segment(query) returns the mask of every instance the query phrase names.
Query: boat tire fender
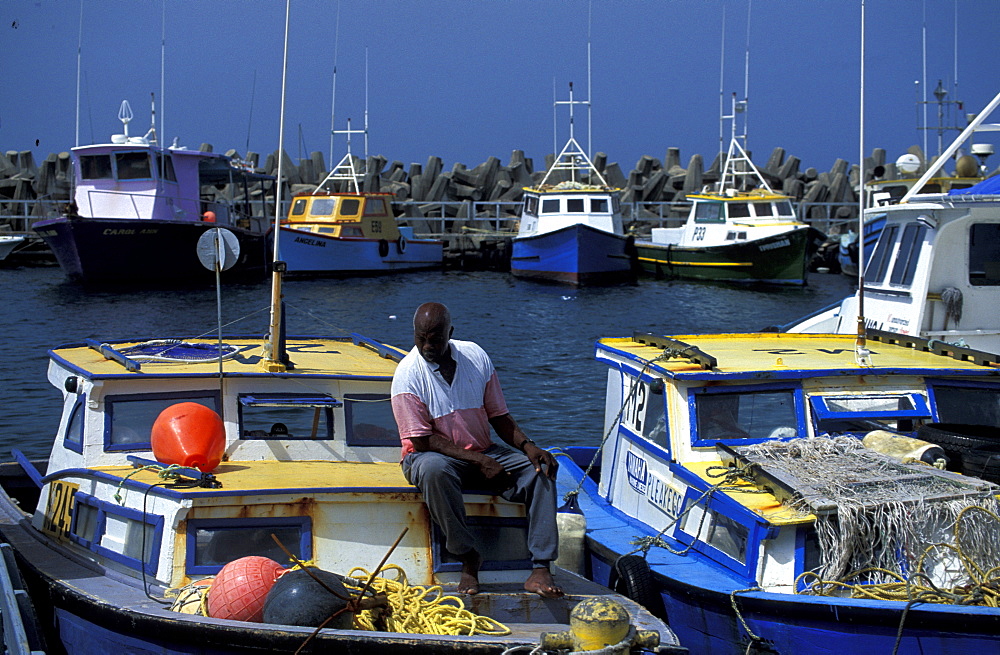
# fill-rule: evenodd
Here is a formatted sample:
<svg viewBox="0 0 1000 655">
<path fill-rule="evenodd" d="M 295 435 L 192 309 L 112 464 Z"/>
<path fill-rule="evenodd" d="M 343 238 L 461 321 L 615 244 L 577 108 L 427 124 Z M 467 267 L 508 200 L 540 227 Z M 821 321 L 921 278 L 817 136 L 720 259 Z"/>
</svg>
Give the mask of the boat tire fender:
<svg viewBox="0 0 1000 655">
<path fill-rule="evenodd" d="M 404 236 L 400 235 L 396 243 L 396 247 L 398 254 L 405 254 L 407 246 L 407 242 Z"/>
<path fill-rule="evenodd" d="M 388 255 L 389 251 L 389 246 L 388 241 L 384 239 L 380 239 L 378 244 L 378 248 L 379 256 L 384 258 Z"/>
<path fill-rule="evenodd" d="M 644 558 L 637 555 L 625 555 L 617 560 L 613 565 L 608 586 L 615 591 L 622 594 L 641 605 L 658 617 L 665 617 L 665 611 L 662 599 L 656 589 L 652 573 L 648 564 Z"/>
</svg>

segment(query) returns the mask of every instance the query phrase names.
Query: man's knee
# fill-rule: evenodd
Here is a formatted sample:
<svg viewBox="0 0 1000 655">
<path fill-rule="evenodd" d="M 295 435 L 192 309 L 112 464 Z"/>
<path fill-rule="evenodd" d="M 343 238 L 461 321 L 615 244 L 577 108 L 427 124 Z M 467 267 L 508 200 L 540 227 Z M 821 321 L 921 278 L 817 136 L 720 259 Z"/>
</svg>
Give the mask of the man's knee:
<svg viewBox="0 0 1000 655">
<path fill-rule="evenodd" d="M 439 484 L 450 484 L 453 479 L 457 483 L 459 477 L 454 465 L 452 458 L 437 452 L 429 451 L 427 452 L 415 453 L 409 456 L 408 478 L 413 484 L 422 487 L 430 483 Z"/>
</svg>

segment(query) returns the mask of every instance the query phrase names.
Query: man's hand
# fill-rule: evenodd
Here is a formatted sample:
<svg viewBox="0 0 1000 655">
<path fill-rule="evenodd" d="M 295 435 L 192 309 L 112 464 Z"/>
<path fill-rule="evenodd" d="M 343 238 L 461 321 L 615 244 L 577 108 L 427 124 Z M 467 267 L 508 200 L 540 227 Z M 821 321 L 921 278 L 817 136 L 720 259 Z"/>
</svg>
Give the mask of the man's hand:
<svg viewBox="0 0 1000 655">
<path fill-rule="evenodd" d="M 479 465 L 482 474 L 489 486 L 500 491 L 505 491 L 514 485 L 514 477 L 496 460 L 488 456 L 484 456 L 482 461 Z"/>
<path fill-rule="evenodd" d="M 535 467 L 536 473 L 541 474 L 544 466 L 544 473 L 549 479 L 554 480 L 556 479 L 558 464 L 555 457 L 549 452 L 539 447 L 532 442 L 524 443 L 524 449 L 523 451 Z"/>
</svg>

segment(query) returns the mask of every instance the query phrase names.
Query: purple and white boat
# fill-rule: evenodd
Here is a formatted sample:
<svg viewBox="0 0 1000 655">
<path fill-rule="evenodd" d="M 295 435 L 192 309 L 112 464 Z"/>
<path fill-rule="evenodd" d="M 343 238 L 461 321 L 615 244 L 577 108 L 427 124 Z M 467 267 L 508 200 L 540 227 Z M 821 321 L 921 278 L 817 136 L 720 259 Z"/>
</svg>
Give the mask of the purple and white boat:
<svg viewBox="0 0 1000 655">
<path fill-rule="evenodd" d="M 142 136 L 128 136 L 128 124 L 133 114 L 125 100 L 118 115 L 125 127 L 124 134 L 112 135 L 110 143 L 73 147 L 75 194 L 69 211 L 62 217 L 37 222 L 33 228 L 52 250 L 69 279 L 89 283 L 186 283 L 212 280 L 215 274 L 200 263 L 197 253 L 197 242 L 205 231 L 218 226 L 233 233 L 240 248 L 235 264 L 221 274 L 224 281 L 262 279 L 269 260 L 265 234 L 270 225 L 265 210 L 266 187 L 275 178 L 255 172 L 248 164 L 222 154 L 159 146 L 154 128 Z"/>
</svg>

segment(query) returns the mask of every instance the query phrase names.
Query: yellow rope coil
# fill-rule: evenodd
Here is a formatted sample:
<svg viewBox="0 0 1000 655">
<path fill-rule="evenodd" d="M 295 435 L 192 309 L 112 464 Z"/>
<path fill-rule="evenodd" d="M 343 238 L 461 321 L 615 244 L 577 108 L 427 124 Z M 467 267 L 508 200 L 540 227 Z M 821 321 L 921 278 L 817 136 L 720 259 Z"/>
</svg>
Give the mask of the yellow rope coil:
<svg viewBox="0 0 1000 655">
<path fill-rule="evenodd" d="M 387 631 L 414 634 L 452 635 L 493 635 L 500 636 L 510 634 L 510 629 L 491 618 L 474 614 L 465 608 L 462 600 L 456 596 L 445 595 L 443 589 L 436 585 L 428 587 L 409 585 L 404 570 L 397 565 L 389 564 L 382 569 L 382 574 L 391 573 L 393 577 L 376 577 L 370 587 L 372 592 L 386 594 L 391 611 L 386 620 Z M 375 630 L 371 609 L 356 614 L 355 623 L 360 629 Z M 348 573 L 348 578 L 366 580 L 371 577 L 371 573 L 360 567 L 356 567 Z M 358 592 L 362 589 L 362 584 L 353 585 L 347 581 L 346 588 Z"/>
</svg>

